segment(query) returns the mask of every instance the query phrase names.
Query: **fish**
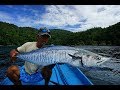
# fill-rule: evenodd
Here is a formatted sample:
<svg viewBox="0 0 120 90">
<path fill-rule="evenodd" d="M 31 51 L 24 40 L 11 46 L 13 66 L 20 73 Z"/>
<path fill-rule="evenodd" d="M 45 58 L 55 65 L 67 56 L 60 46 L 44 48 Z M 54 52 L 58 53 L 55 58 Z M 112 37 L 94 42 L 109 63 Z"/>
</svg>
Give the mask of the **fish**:
<svg viewBox="0 0 120 90">
<path fill-rule="evenodd" d="M 74 47 L 66 46 L 48 46 L 50 47 L 39 48 L 39 49 L 28 52 L 18 54 L 16 57 L 19 59 L 33 63 L 39 65 L 45 66 L 53 64 L 62 63 L 66 63 L 76 67 L 79 67 L 83 65 L 88 67 L 91 66 L 97 66 L 103 63 L 109 59 L 105 57 L 99 55 L 86 50 Z"/>
</svg>

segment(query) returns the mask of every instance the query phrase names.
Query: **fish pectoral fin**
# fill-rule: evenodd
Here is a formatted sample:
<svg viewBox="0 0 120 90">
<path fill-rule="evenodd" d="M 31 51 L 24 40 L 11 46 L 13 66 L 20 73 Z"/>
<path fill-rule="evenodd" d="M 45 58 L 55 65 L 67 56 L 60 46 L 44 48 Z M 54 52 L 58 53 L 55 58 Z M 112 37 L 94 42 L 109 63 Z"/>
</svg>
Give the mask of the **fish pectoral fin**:
<svg viewBox="0 0 120 90">
<path fill-rule="evenodd" d="M 76 56 L 69 54 L 68 55 L 72 57 L 73 61 L 77 60 L 78 59 L 82 59 L 82 57 Z"/>
</svg>

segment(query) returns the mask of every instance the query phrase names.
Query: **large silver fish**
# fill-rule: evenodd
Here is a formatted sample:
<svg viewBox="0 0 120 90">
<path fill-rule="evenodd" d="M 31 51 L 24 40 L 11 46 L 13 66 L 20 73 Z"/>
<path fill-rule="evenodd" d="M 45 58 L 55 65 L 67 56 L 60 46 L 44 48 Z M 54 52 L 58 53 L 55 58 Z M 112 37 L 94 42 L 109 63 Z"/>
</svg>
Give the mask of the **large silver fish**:
<svg viewBox="0 0 120 90">
<path fill-rule="evenodd" d="M 34 50 L 30 52 L 24 53 L 17 55 L 18 58 L 23 60 L 28 61 L 35 64 L 45 66 L 52 64 L 61 63 L 67 63 L 72 65 L 75 66 L 80 67 L 78 66 L 84 65 L 89 67 L 90 66 L 97 66 L 108 60 L 109 58 L 104 57 L 99 55 L 86 50 L 81 49 L 72 47 L 64 46 L 52 46 L 54 47 L 39 48 L 41 49 Z"/>
</svg>

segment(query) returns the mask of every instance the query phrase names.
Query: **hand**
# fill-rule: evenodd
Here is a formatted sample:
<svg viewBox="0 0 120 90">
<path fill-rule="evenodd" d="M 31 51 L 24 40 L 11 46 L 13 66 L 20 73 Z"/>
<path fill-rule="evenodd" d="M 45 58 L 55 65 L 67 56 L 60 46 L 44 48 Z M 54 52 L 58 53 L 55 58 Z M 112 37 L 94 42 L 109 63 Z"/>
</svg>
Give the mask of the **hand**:
<svg viewBox="0 0 120 90">
<path fill-rule="evenodd" d="M 19 53 L 14 49 L 12 50 L 11 50 L 10 54 L 10 58 L 12 62 L 15 62 L 16 60 L 16 55 Z"/>
</svg>

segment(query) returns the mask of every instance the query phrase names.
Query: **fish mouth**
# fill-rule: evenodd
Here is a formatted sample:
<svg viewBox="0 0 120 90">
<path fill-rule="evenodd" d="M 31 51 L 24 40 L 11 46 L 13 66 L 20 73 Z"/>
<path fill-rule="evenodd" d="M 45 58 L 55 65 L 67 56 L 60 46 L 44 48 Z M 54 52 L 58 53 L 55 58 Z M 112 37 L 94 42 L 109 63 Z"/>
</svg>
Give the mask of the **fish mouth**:
<svg viewBox="0 0 120 90">
<path fill-rule="evenodd" d="M 98 61 L 97 64 L 104 62 L 101 60 L 102 61 Z"/>
<path fill-rule="evenodd" d="M 98 61 L 97 64 L 103 64 L 105 62 L 110 60 L 110 58 L 104 57 L 102 58 L 100 58 L 102 59 Z"/>
</svg>

